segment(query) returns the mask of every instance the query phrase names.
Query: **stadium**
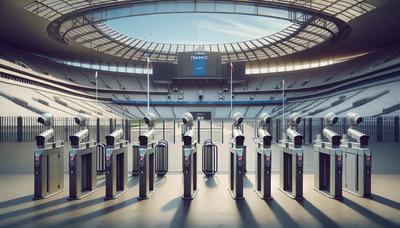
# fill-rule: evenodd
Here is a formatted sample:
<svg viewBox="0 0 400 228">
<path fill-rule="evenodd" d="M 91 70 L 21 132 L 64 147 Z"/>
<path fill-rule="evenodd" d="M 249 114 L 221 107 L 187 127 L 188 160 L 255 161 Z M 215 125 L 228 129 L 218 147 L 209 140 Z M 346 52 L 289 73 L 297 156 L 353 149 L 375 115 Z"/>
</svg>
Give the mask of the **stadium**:
<svg viewBox="0 0 400 228">
<path fill-rule="evenodd" d="M 396 162 L 400 162 L 400 60 L 399 1 L 395 0 L 173 0 L 2 0 L 0 7 L 0 227 L 56 227 L 65 226 L 88 227 L 265 227 L 399 227 L 400 192 L 400 169 Z"/>
</svg>

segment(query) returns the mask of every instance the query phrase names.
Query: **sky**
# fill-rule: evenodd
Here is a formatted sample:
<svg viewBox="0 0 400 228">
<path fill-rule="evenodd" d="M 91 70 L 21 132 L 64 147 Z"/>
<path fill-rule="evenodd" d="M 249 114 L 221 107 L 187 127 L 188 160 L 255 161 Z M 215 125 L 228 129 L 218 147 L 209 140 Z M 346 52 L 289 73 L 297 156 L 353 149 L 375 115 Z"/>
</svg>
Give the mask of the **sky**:
<svg viewBox="0 0 400 228">
<path fill-rule="evenodd" d="M 263 37 L 280 31 L 292 24 L 285 20 L 256 16 L 227 14 L 205 13 L 177 13 L 173 14 L 166 14 L 139 16 L 110 20 L 105 23 L 115 30 L 129 36 L 144 40 L 156 42 L 167 43 L 193 44 L 226 43 L 242 41 Z"/>
</svg>

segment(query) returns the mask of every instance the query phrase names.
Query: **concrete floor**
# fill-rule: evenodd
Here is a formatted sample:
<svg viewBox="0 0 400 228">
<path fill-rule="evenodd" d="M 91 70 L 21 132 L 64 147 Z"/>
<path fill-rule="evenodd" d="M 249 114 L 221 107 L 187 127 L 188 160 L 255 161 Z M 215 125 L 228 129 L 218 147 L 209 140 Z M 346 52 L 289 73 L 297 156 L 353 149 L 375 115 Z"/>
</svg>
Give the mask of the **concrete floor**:
<svg viewBox="0 0 400 228">
<path fill-rule="evenodd" d="M 273 200 L 267 201 L 260 200 L 253 190 L 254 176 L 249 173 L 245 179 L 244 200 L 240 201 L 233 200 L 227 190 L 228 176 L 221 173 L 212 178 L 208 179 L 199 173 L 199 193 L 193 201 L 185 201 L 181 199 L 182 191 L 182 175 L 178 172 L 170 172 L 166 177 L 157 179 L 157 190 L 151 199 L 142 201 L 137 201 L 138 189 L 138 177 L 129 177 L 129 190 L 117 200 L 104 201 L 104 176 L 98 176 L 98 191 L 91 195 L 79 201 L 67 201 L 68 191 L 68 179 L 66 174 L 65 181 L 66 190 L 59 194 L 48 199 L 36 201 L 32 201 L 33 185 L 33 174 L 0 174 L 0 227 L 153 227 L 299 227 L 400 227 L 400 174 L 373 174 L 372 179 L 372 184 L 373 199 L 365 199 L 346 193 L 341 201 L 330 199 L 313 190 L 313 174 L 304 174 L 304 200 L 297 201 L 289 198 L 277 189 L 279 176 L 274 173 L 272 181 L 272 192 Z"/>
</svg>

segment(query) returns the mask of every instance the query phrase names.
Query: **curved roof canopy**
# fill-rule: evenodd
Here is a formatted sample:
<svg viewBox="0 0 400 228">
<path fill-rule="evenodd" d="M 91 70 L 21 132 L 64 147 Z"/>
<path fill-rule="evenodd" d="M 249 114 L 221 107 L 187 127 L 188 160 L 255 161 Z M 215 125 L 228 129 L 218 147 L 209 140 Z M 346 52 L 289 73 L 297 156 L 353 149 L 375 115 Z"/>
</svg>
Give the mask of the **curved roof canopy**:
<svg viewBox="0 0 400 228">
<path fill-rule="evenodd" d="M 63 42 L 73 45 L 81 45 L 94 50 L 120 58 L 143 61 L 148 57 L 154 61 L 160 61 L 177 62 L 177 52 L 207 51 L 222 53 L 222 62 L 235 61 L 246 61 L 261 60 L 288 55 L 302 51 L 328 41 L 334 42 L 347 36 L 351 30 L 347 22 L 374 9 L 374 6 L 362 0 L 260 0 L 220 1 L 200 0 L 192 1 L 182 0 L 168 1 L 144 0 L 140 1 L 110 0 L 36 0 L 26 5 L 25 9 L 49 21 L 48 31 L 49 35 Z M 135 16 L 171 13 L 217 13 L 250 15 L 277 18 L 290 21 L 291 25 L 283 30 L 271 35 L 251 40 L 232 43 L 210 44 L 174 44 L 146 41 L 127 36 L 118 32 L 107 26 L 104 22 L 112 19 Z"/>
</svg>

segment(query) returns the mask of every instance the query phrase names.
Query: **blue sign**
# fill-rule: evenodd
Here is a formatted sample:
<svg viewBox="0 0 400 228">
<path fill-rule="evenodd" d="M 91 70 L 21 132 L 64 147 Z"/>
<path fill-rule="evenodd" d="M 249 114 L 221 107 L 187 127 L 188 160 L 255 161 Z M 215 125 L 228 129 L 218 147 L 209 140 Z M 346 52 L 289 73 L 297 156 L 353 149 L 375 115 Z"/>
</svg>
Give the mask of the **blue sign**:
<svg viewBox="0 0 400 228">
<path fill-rule="evenodd" d="M 191 58 L 193 66 L 193 75 L 196 76 L 205 76 L 207 75 L 206 68 L 208 57 L 209 56 L 203 55 L 192 55 Z"/>
</svg>

